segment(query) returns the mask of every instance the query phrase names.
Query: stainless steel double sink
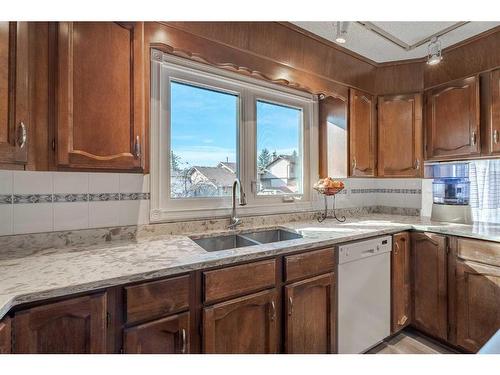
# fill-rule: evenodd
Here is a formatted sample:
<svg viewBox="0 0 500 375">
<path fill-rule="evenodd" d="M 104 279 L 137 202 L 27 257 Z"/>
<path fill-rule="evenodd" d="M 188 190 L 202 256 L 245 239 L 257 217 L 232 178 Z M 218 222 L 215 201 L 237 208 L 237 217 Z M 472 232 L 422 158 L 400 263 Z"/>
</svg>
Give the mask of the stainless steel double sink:
<svg viewBox="0 0 500 375">
<path fill-rule="evenodd" d="M 199 238 L 195 237 L 190 237 L 192 240 L 205 250 L 209 252 L 231 249 L 242 247 L 259 245 L 263 244 L 290 240 L 302 238 L 302 235 L 294 232 L 282 229 L 272 229 L 270 230 L 262 230 L 244 233 L 224 235 L 218 235 L 216 236 Z"/>
</svg>

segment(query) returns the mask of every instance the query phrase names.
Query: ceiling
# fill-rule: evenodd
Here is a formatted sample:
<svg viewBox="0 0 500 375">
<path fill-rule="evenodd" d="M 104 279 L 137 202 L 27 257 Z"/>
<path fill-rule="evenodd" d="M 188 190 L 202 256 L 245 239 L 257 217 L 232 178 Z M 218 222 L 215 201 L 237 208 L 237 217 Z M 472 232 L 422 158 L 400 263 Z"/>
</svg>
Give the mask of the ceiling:
<svg viewBox="0 0 500 375">
<path fill-rule="evenodd" d="M 422 45 L 411 50 L 406 50 L 374 32 L 367 29 L 357 22 L 350 22 L 348 27 L 347 42 L 339 45 L 378 63 L 393 61 L 427 57 L 427 42 Z M 457 23 L 455 22 L 380 22 L 370 21 L 377 27 L 397 38 L 408 45 L 412 45 Z M 500 22 L 479 22 L 471 21 L 444 35 L 439 37 L 442 47 L 445 48 L 500 25 Z M 291 22 L 297 26 L 335 43 L 336 30 L 335 26 L 336 22 Z"/>
</svg>

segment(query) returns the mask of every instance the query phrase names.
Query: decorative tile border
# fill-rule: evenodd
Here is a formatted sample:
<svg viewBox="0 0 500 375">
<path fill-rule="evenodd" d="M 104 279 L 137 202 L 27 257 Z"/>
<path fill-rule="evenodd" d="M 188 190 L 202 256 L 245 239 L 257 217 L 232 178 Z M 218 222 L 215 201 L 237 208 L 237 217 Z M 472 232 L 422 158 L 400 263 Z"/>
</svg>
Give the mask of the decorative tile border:
<svg viewBox="0 0 500 375">
<path fill-rule="evenodd" d="M 366 189 L 359 188 L 355 189 L 351 189 L 351 193 L 353 194 L 372 193 L 379 193 L 398 194 L 420 194 L 422 193 L 421 189 L 390 189 L 378 188 L 374 188 Z"/>
<path fill-rule="evenodd" d="M 59 194 L 0 194 L 0 204 L 26 204 L 49 203 L 71 203 L 75 202 L 102 201 L 141 200 L 150 200 L 150 193 L 85 193 L 79 194 L 67 193 Z"/>
</svg>

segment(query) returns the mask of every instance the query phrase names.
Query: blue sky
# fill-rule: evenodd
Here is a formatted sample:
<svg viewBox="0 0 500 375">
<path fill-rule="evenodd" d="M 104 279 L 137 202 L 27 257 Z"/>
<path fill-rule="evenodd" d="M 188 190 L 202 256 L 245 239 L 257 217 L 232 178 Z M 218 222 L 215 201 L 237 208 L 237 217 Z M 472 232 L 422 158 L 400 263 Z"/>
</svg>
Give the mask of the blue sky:
<svg viewBox="0 0 500 375">
<path fill-rule="evenodd" d="M 233 95 L 199 88 L 179 83 L 171 82 L 171 134 L 172 150 L 181 158 L 184 163 L 181 168 L 188 165 L 215 166 L 221 161 L 236 161 L 236 132 L 238 112 L 238 97 Z M 294 148 L 298 150 L 300 111 L 263 102 L 257 102 L 257 112 L 259 128 L 257 144 L 258 150 L 267 147 L 272 153 L 275 149 L 278 154 L 291 153 Z"/>
</svg>

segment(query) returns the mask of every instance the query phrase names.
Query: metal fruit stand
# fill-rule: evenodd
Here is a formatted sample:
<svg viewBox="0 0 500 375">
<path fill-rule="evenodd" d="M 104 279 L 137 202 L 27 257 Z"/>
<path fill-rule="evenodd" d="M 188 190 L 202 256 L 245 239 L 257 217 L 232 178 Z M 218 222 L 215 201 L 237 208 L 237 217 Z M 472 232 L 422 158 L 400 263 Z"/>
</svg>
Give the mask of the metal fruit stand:
<svg viewBox="0 0 500 375">
<path fill-rule="evenodd" d="M 338 193 L 344 189 L 343 187 L 335 188 L 325 188 L 319 187 L 314 189 L 324 196 L 324 201 L 325 207 L 323 212 L 320 212 L 318 218 L 317 217 L 318 222 L 323 222 L 325 219 L 330 218 L 337 220 L 339 222 L 346 222 L 346 216 L 337 217 L 335 210 L 335 198 Z M 333 197 L 333 208 L 331 217 L 328 214 L 328 197 Z"/>
</svg>

